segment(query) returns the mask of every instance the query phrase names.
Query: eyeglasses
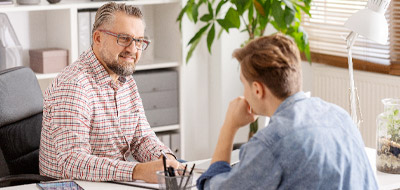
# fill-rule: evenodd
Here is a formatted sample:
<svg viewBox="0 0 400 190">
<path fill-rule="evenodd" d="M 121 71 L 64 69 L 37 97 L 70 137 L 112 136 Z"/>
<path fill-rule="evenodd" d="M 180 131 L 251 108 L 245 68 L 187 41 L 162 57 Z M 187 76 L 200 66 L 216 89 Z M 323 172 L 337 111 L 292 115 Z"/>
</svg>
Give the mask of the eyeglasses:
<svg viewBox="0 0 400 190">
<path fill-rule="evenodd" d="M 103 32 L 107 34 L 112 36 L 117 37 L 117 44 L 124 47 L 127 47 L 131 45 L 133 41 L 135 42 L 135 46 L 137 49 L 138 50 L 142 50 L 142 51 L 146 50 L 149 45 L 151 41 L 150 40 L 142 39 L 138 39 L 134 38 L 129 35 L 125 34 L 118 34 L 105 30 L 103 30 L 99 29 L 100 32 Z"/>
</svg>

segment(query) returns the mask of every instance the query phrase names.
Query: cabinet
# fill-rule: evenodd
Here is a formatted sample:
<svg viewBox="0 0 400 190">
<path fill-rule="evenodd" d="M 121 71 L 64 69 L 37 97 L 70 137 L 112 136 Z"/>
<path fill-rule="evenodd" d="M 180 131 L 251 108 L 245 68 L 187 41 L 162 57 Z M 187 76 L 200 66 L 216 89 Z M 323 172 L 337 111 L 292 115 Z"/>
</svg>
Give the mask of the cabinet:
<svg viewBox="0 0 400 190">
<path fill-rule="evenodd" d="M 79 24 L 78 17 L 80 11 L 97 9 L 107 2 L 94 2 L 87 0 L 63 0 L 57 4 L 49 4 L 46 0 L 41 0 L 41 3 L 37 5 L 0 5 L 0 12 L 6 13 L 10 20 L 12 25 L 23 48 L 22 59 L 25 66 L 29 66 L 29 49 L 53 48 L 56 47 L 68 50 L 68 60 L 69 64 L 77 60 L 79 53 L 79 32 L 78 28 Z M 174 70 L 180 75 L 180 67 L 182 60 L 182 52 L 181 35 L 178 24 L 175 20 L 181 8 L 181 4 L 179 0 L 137 0 L 133 1 L 118 1 L 118 3 L 124 3 L 140 7 L 144 14 L 144 18 L 146 23 L 146 29 L 145 34 L 150 37 L 152 53 L 147 54 L 152 57 L 144 63 L 139 62 L 136 68 L 137 72 L 163 69 Z M 155 133 L 170 134 L 175 137 L 174 143 L 175 149 L 181 149 L 178 147 L 183 143 L 182 135 L 179 135 L 183 126 L 179 125 L 179 115 L 176 124 L 154 127 Z M 38 81 L 43 91 L 47 88 L 52 79 L 56 77 L 57 73 L 49 74 L 37 74 Z M 178 91 L 176 95 L 180 94 L 180 88 L 178 83 Z M 176 97 L 179 105 L 180 98 Z M 175 142 L 179 142 L 179 146 L 177 147 Z M 180 155 L 184 155 L 181 150 Z M 176 109 L 180 109 L 177 105 Z"/>
</svg>

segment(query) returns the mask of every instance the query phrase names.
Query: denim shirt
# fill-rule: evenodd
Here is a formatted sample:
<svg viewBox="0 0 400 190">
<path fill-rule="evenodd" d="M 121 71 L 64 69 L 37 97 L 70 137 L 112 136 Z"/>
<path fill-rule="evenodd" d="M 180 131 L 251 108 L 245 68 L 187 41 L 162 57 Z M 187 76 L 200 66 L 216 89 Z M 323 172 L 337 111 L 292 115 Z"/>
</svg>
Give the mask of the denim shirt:
<svg viewBox="0 0 400 190">
<path fill-rule="evenodd" d="M 378 186 L 374 174 L 364 149 L 364 145 L 360 134 L 347 112 L 335 105 L 324 101 L 318 98 L 308 98 L 303 92 L 299 92 L 284 100 L 270 119 L 268 126 L 259 131 L 245 144 L 241 148 L 239 157 L 241 161 L 232 168 L 229 164 L 221 161 L 213 163 L 207 171 L 198 179 L 197 184 L 199 189 L 311 189 L 368 189 L 375 190 Z"/>
</svg>

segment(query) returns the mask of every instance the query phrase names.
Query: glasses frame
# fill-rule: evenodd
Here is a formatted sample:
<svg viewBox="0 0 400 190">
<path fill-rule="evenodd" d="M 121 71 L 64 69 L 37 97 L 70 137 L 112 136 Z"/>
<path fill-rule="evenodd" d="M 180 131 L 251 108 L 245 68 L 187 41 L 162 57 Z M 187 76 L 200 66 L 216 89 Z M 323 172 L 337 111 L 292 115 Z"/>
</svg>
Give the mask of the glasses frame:
<svg viewBox="0 0 400 190">
<path fill-rule="evenodd" d="M 125 34 L 119 34 L 106 30 L 100 29 L 97 31 L 103 32 L 109 35 L 113 36 L 117 38 L 117 44 L 123 47 L 129 47 L 132 43 L 134 40 L 135 42 L 135 46 L 137 50 L 141 50 L 143 51 L 147 49 L 151 42 L 150 40 L 144 39 L 137 39 L 129 35 Z M 130 37 L 131 39 L 130 43 L 127 45 L 123 45 L 119 43 L 119 40 L 121 35 L 123 35 L 125 37 Z M 145 48 L 138 47 L 136 44 L 136 43 L 140 41 L 142 41 L 146 44 Z"/>
</svg>

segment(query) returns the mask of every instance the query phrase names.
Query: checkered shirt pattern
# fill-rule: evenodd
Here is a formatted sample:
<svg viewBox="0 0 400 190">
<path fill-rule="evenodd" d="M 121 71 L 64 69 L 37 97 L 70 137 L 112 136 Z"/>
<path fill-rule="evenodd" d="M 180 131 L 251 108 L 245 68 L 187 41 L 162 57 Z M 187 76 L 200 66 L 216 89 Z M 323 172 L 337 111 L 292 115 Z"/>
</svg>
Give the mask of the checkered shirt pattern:
<svg viewBox="0 0 400 190">
<path fill-rule="evenodd" d="M 155 160 L 160 157 L 160 149 L 172 154 L 171 150 L 164 145 L 156 136 L 147 121 L 141 99 L 135 82 L 132 76 L 128 76 L 124 83 L 118 81 L 114 82 L 103 66 L 99 62 L 91 48 L 81 55 L 78 61 L 67 67 L 57 76 L 45 92 L 39 162 L 40 172 L 43 175 L 56 178 L 79 179 L 93 181 L 131 181 L 134 167 L 137 163 Z M 124 154 L 128 148 L 129 141 L 133 157 L 137 162 L 124 161 Z"/>
</svg>

